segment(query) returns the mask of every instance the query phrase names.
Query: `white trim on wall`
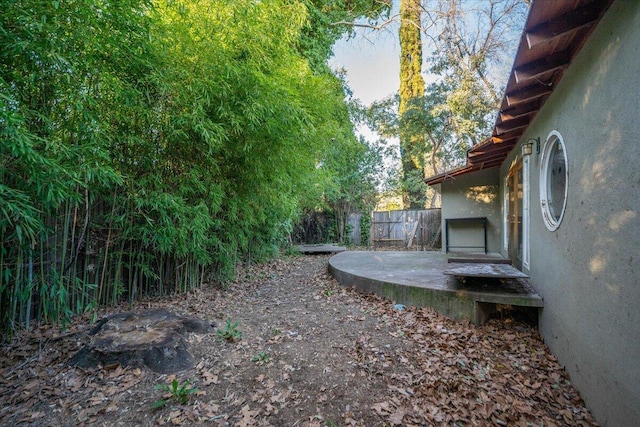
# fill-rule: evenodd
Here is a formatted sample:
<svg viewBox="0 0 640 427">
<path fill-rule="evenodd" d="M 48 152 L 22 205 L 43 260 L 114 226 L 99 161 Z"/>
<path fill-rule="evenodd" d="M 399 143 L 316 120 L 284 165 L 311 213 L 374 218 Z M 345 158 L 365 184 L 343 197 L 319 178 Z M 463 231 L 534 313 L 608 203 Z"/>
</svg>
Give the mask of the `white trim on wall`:
<svg viewBox="0 0 640 427">
<path fill-rule="evenodd" d="M 508 173 L 504 176 L 503 187 L 503 192 L 502 196 L 503 202 L 502 210 L 503 210 L 502 214 L 503 246 L 503 252 L 506 257 L 509 255 L 508 250 L 508 240 L 509 236 L 508 221 L 508 210 L 509 212 L 508 203 Z"/>
<path fill-rule="evenodd" d="M 530 156 L 524 156 L 523 159 L 523 230 L 523 251 L 522 256 L 523 268 L 530 269 L 530 249 L 529 245 L 530 235 Z"/>
</svg>

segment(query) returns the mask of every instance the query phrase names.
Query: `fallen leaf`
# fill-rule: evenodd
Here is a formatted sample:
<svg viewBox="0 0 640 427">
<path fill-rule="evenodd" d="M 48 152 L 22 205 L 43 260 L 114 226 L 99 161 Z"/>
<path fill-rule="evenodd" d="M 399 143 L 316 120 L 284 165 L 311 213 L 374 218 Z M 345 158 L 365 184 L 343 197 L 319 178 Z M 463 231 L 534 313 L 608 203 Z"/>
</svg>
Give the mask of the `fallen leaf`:
<svg viewBox="0 0 640 427">
<path fill-rule="evenodd" d="M 248 427 L 256 425 L 255 417 L 260 413 L 260 409 L 251 410 L 249 405 L 245 405 L 241 410 L 240 415 L 241 413 L 242 417 L 238 425 L 241 427 Z"/>
<path fill-rule="evenodd" d="M 393 425 L 401 425 L 403 421 L 403 419 L 407 412 L 404 408 L 398 408 L 389 418 L 389 422 Z"/>
</svg>

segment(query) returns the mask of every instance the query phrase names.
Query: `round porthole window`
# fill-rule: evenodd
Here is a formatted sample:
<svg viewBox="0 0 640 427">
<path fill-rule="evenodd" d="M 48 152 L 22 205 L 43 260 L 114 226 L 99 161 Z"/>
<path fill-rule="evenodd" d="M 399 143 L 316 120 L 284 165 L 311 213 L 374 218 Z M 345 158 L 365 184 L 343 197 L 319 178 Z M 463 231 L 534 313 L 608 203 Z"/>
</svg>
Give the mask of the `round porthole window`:
<svg viewBox="0 0 640 427">
<path fill-rule="evenodd" d="M 562 220 L 566 206 L 567 194 L 568 174 L 567 159 L 565 147 L 562 137 L 557 131 L 552 131 L 545 142 L 542 155 L 540 177 L 540 188 L 541 204 L 543 219 L 546 226 L 550 231 L 555 231 L 559 226 Z"/>
</svg>

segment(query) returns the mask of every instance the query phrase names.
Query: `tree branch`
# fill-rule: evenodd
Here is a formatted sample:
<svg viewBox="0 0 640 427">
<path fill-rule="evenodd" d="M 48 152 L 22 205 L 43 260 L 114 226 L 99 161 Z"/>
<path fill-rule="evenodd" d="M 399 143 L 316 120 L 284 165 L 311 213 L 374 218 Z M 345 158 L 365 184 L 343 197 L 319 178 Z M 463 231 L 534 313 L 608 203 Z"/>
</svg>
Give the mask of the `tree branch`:
<svg viewBox="0 0 640 427">
<path fill-rule="evenodd" d="M 360 23 L 356 22 L 346 21 L 340 21 L 334 22 L 329 25 L 333 26 L 347 26 L 357 28 L 365 28 L 374 30 L 379 31 L 398 21 L 399 15 L 397 14 L 379 24 Z"/>
</svg>

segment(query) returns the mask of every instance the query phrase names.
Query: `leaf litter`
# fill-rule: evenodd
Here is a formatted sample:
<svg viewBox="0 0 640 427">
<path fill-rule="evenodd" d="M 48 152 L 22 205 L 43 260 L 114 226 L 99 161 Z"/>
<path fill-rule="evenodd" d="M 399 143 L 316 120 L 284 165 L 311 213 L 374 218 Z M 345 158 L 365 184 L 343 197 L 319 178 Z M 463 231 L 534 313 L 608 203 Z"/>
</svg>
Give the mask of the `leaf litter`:
<svg viewBox="0 0 640 427">
<path fill-rule="evenodd" d="M 235 322 L 243 337 L 234 343 L 216 338 L 216 334 L 188 336 L 191 353 L 197 362 L 195 368 L 172 375 L 159 375 L 148 370 L 117 365 L 85 370 L 69 366 L 68 361 L 79 349 L 79 337 L 91 328 L 88 317 L 77 318 L 66 332 L 49 325 L 18 335 L 13 343 L 0 348 L 0 425 L 32 426 L 49 425 L 71 426 L 186 425 L 228 426 L 464 426 L 598 426 L 561 365 L 550 352 L 535 329 L 510 319 L 493 320 L 482 326 L 449 320 L 429 308 L 395 308 L 393 301 L 343 288 L 327 274 L 328 255 L 282 258 L 263 265 L 240 268 L 236 280 L 224 288 L 208 286 L 188 294 L 139 301 L 133 309 L 163 308 L 213 321 L 221 328 L 228 318 Z M 152 409 L 153 403 L 164 396 L 153 387 L 176 380 L 182 385 L 189 381 L 196 390 L 184 405 L 172 401 L 160 409 Z M 100 312 L 102 316 L 133 308 L 124 306 Z M 256 355 L 268 355 L 260 363 L 256 363 Z"/>
</svg>

